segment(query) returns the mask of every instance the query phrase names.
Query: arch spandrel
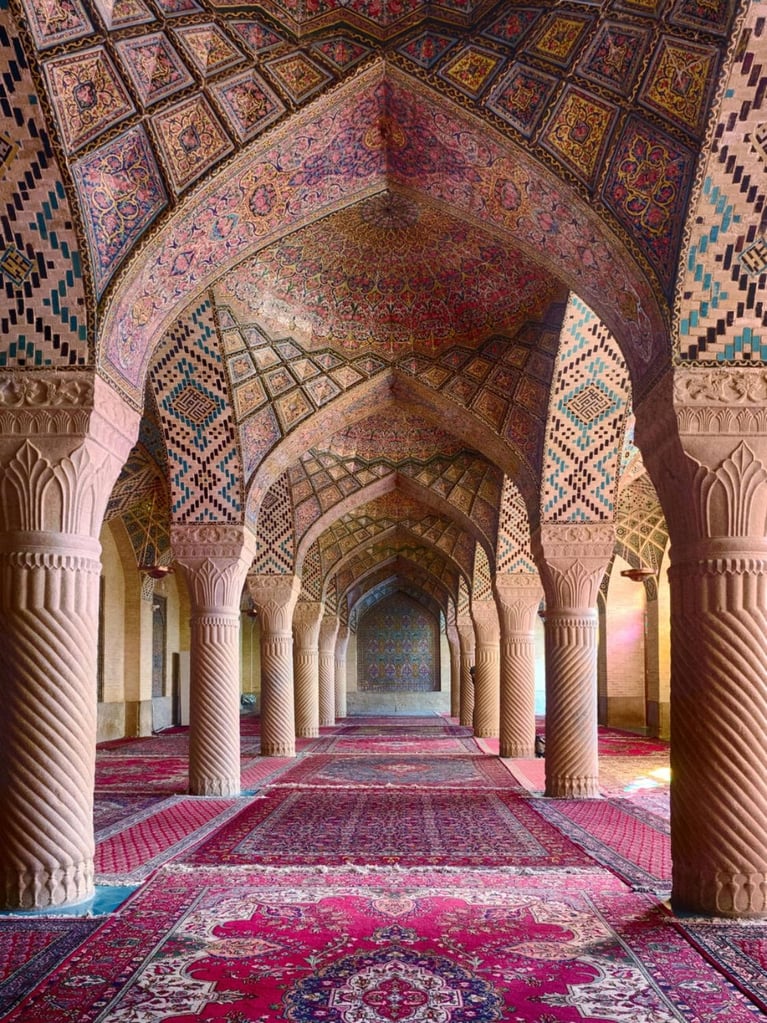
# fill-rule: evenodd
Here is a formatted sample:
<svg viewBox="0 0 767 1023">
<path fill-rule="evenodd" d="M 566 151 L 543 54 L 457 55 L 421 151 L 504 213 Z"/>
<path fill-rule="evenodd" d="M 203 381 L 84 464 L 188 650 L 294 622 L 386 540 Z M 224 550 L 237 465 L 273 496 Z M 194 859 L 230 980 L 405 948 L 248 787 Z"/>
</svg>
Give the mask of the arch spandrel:
<svg viewBox="0 0 767 1023">
<path fill-rule="evenodd" d="M 229 269 L 286 233 L 391 187 L 410 188 L 472 222 L 476 220 L 501 235 L 585 297 L 622 342 L 637 380 L 654 373 L 659 358 L 666 359 L 666 312 L 652 285 L 621 243 L 577 194 L 523 149 L 489 131 L 469 115 L 380 60 L 357 77 L 321 99 L 230 161 L 226 174 L 207 182 L 178 207 L 167 227 L 156 235 L 124 274 L 107 304 L 98 363 L 103 373 L 132 400 L 138 400 L 152 346 L 181 307 Z M 226 233 L 219 228 L 223 213 L 228 219 Z M 350 166 L 347 157 L 353 151 L 357 154 Z"/>
</svg>

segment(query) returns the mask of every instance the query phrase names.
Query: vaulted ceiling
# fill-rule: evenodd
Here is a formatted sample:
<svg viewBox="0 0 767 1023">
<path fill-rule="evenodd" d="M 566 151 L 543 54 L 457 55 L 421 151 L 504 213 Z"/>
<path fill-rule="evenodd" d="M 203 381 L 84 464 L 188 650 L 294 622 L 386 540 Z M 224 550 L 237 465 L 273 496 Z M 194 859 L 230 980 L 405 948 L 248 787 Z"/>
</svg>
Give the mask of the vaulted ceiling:
<svg viewBox="0 0 767 1023">
<path fill-rule="evenodd" d="M 532 4 L 463 0 L 267 0 L 238 4 L 215 0 L 0 0 L 0 57 L 5 63 L 0 151 L 6 243 L 0 313 L 6 338 L 0 369 L 96 367 L 126 398 L 145 410 L 141 435 L 110 501 L 108 517 L 123 520 L 138 556 L 168 558 L 168 520 L 247 522 L 258 534 L 257 572 L 301 572 L 305 594 L 348 612 L 397 585 L 448 611 L 468 588 L 480 593 L 494 571 L 533 570 L 528 529 L 541 520 L 618 520 L 619 552 L 658 564 L 665 542 L 663 519 L 632 442 L 631 390 L 648 386 L 667 362 L 683 230 L 696 165 L 738 12 L 730 0 L 623 0 Z"/>
</svg>

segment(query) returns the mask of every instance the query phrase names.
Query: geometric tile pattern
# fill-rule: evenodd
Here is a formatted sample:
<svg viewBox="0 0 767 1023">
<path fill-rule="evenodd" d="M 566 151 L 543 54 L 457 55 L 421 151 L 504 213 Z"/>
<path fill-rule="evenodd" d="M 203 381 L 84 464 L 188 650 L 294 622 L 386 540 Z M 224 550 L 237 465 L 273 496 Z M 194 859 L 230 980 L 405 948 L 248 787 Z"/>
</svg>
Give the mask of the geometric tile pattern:
<svg viewBox="0 0 767 1023">
<path fill-rule="evenodd" d="M 457 37 L 431 31 L 426 31 L 413 38 L 398 48 L 398 52 L 421 67 L 428 69 L 432 67 L 449 49 L 457 41 Z"/>
<path fill-rule="evenodd" d="M 640 94 L 641 101 L 651 109 L 659 113 L 674 124 L 682 124 L 694 137 L 700 137 L 705 129 L 705 121 L 718 63 L 719 50 L 712 46 L 703 47 L 689 42 L 663 38 L 659 43 L 644 80 Z"/>
<path fill-rule="evenodd" d="M 97 294 L 101 294 L 112 275 L 134 243 L 167 204 L 165 189 L 147 136 L 142 125 L 131 129 L 72 165 L 73 178 L 80 197 L 91 256 Z"/>
<path fill-rule="evenodd" d="M 645 26 L 628 24 L 624 22 L 607 21 L 601 26 L 582 58 L 577 68 L 579 74 L 592 81 L 624 96 L 631 95 L 652 31 Z"/>
<path fill-rule="evenodd" d="M 618 113 L 618 108 L 613 104 L 600 100 L 581 90 L 568 86 L 559 101 L 541 138 L 541 144 L 559 159 L 589 187 L 593 186 Z"/>
<path fill-rule="evenodd" d="M 541 494 L 541 521 L 612 521 L 626 417 L 629 411 L 631 394 L 627 368 L 616 342 L 590 309 L 577 296 L 571 296 L 564 322 L 556 372 L 552 386 L 545 461 Z"/>
<path fill-rule="evenodd" d="M 758 5 L 751 7 L 744 29 L 745 45 L 736 53 L 729 75 L 715 134 L 716 150 L 706 161 L 699 192 L 689 211 L 687 231 L 689 237 L 674 315 L 681 358 L 710 362 L 767 361 L 767 303 L 764 298 L 767 281 L 767 270 L 760 261 L 750 264 L 752 250 L 758 255 L 767 207 L 767 155 L 765 149 L 767 114 L 767 62 L 764 58 L 767 29 Z"/>
<path fill-rule="evenodd" d="M 312 49 L 338 71 L 347 71 L 361 60 L 370 52 L 369 48 L 344 36 L 335 36 L 312 43 Z"/>
<path fill-rule="evenodd" d="M 503 65 L 503 59 L 497 52 L 476 46 L 470 46 L 463 49 L 450 60 L 439 72 L 440 77 L 471 98 L 476 99 L 487 87 Z"/>
<path fill-rule="evenodd" d="M 472 579 L 472 600 L 493 600 L 492 581 L 492 573 L 486 551 L 477 543 L 475 554 Z"/>
<path fill-rule="evenodd" d="M 169 330 L 155 354 L 150 370 L 150 379 L 153 392 L 161 396 L 159 412 L 168 448 L 172 519 L 177 522 L 215 521 L 242 522 L 242 476 L 225 376 L 217 342 L 211 303 L 206 299 L 199 306 L 190 308 Z"/>
<path fill-rule="evenodd" d="M 281 116 L 286 108 L 277 95 L 255 71 L 249 70 L 212 86 L 213 93 L 241 141 L 245 141 L 252 138 Z"/>
<path fill-rule="evenodd" d="M 510 573 L 514 572 L 533 573 L 537 572 L 531 548 L 530 527 L 526 506 L 517 488 L 509 477 L 504 477 L 504 483 L 496 550 L 496 573 Z"/>
<path fill-rule="evenodd" d="M 311 546 L 304 557 L 303 564 L 295 566 L 301 577 L 301 592 L 307 600 L 322 600 L 322 586 L 323 582 L 322 567 L 322 561 L 319 542 L 315 541 Z"/>
<path fill-rule="evenodd" d="M 153 117 L 152 122 L 164 161 L 175 189 L 178 194 L 234 148 L 204 97 L 191 97 Z"/>
<path fill-rule="evenodd" d="M 41 50 L 55 45 L 72 41 L 92 33 L 94 29 L 86 14 L 83 4 L 78 0 L 68 0 L 64 3 L 44 2 L 37 0 L 23 0 L 27 23 L 32 33 L 37 48 Z"/>
<path fill-rule="evenodd" d="M 201 25 L 197 24 L 179 27 L 174 32 L 197 70 L 206 77 L 215 74 L 243 61 L 244 57 L 241 51 L 234 46 L 216 24 L 208 23 Z"/>
<path fill-rule="evenodd" d="M 50 144 L 49 133 L 16 29 L 7 10 L 0 10 L 0 128 L 0 187 L 3 196 L 0 232 L 0 368 L 83 366 L 93 361 L 93 329 L 89 329 L 83 274 L 83 259 L 70 206 Z M 19 125 L 24 125 L 24 145 L 18 146 L 12 141 L 19 136 Z"/>
<path fill-rule="evenodd" d="M 122 40 L 115 45 L 140 98 L 142 103 L 146 107 L 180 90 L 195 81 L 164 34 L 159 31 L 150 35 Z"/>
<path fill-rule="evenodd" d="M 568 67 L 572 62 L 581 41 L 590 26 L 592 19 L 587 15 L 556 12 L 546 15 L 536 36 L 527 43 L 526 48 L 528 52 L 537 57 L 563 67 Z"/>
<path fill-rule="evenodd" d="M 253 570 L 259 574 L 290 574 L 296 571 L 292 503 L 288 476 L 285 472 L 267 492 L 258 510 L 256 533 L 256 552 L 254 557 Z"/>
<path fill-rule="evenodd" d="M 634 554 L 638 563 L 650 566 L 657 570 L 660 566 L 668 545 L 668 534 L 664 516 L 654 487 L 648 475 L 645 473 L 621 491 L 616 508 L 616 538 L 619 545 Z M 623 552 L 624 559 L 629 560 Z"/>
</svg>

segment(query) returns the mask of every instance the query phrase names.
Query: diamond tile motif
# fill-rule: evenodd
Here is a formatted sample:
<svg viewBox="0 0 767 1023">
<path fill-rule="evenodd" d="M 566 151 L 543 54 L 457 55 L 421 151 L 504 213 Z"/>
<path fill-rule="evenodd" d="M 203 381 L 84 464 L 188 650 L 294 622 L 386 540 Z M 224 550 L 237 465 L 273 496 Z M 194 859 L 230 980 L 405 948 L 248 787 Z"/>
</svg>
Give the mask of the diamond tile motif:
<svg viewBox="0 0 767 1023">
<path fill-rule="evenodd" d="M 628 96 L 632 91 L 638 70 L 642 63 L 650 36 L 650 29 L 617 22 L 606 22 L 602 26 L 577 67 L 578 72 L 589 80 L 606 87 L 624 96 Z"/>
<path fill-rule="evenodd" d="M 314 406 L 299 388 L 279 398 L 273 403 L 281 426 L 284 433 L 288 432 L 314 411 Z"/>
<path fill-rule="evenodd" d="M 53 101 L 63 141 L 67 152 L 72 153 L 93 140 L 106 129 L 133 113 L 135 109 L 107 52 L 101 46 L 71 55 L 49 60 L 43 65 L 49 93 Z"/>
<path fill-rule="evenodd" d="M 266 67 L 294 103 L 303 102 L 319 91 L 332 80 L 332 76 L 318 64 L 299 50 L 266 62 Z"/>
<path fill-rule="evenodd" d="M 538 7 L 519 7 L 504 13 L 491 24 L 482 34 L 491 39 L 505 44 L 516 49 L 522 39 L 528 32 L 538 19 L 543 9 Z"/>
<path fill-rule="evenodd" d="M 194 82 L 193 78 L 163 33 L 158 32 L 150 35 L 120 41 L 115 45 L 145 108 Z"/>
<path fill-rule="evenodd" d="M 80 0 L 22 0 L 28 24 L 38 50 L 43 50 L 55 45 L 73 41 L 93 32 L 93 27 Z"/>
<path fill-rule="evenodd" d="M 341 389 L 336 382 L 325 376 L 306 382 L 305 391 L 319 408 L 341 393 Z"/>
<path fill-rule="evenodd" d="M 495 85 L 485 101 L 488 108 L 528 138 L 532 135 L 549 100 L 556 84 L 555 78 L 541 71 L 516 62 Z"/>
<path fill-rule="evenodd" d="M 242 352 L 241 353 L 227 360 L 227 367 L 231 381 L 236 384 L 249 377 L 255 374 L 256 370 L 252 360 L 248 353 Z"/>
<path fill-rule="evenodd" d="M 440 71 L 440 77 L 458 88 L 471 98 L 476 98 L 485 90 L 502 66 L 504 59 L 494 51 L 488 50 L 475 46 L 469 46 L 462 51 Z"/>
<path fill-rule="evenodd" d="M 591 20 L 588 16 L 572 14 L 555 13 L 547 16 L 541 30 L 534 40 L 527 47 L 528 51 L 538 57 L 565 68 L 569 66 L 585 33 L 590 26 Z"/>
<path fill-rule="evenodd" d="M 618 112 L 615 106 L 573 87 L 568 87 L 558 103 L 541 137 L 541 143 L 576 174 L 588 186 L 592 186 L 602 162 L 602 157 Z"/>
<path fill-rule="evenodd" d="M 220 125 L 204 97 L 194 96 L 152 117 L 152 123 L 175 189 L 179 193 L 233 149 L 233 145 Z"/>
<path fill-rule="evenodd" d="M 266 25 L 256 20 L 249 21 L 237 21 L 230 23 L 230 27 L 237 33 L 252 53 L 258 55 L 284 42 L 283 38 Z"/>
<path fill-rule="evenodd" d="M 232 127 L 241 141 L 246 141 L 254 137 L 280 117 L 285 110 L 285 106 L 275 93 L 255 71 L 249 70 L 213 86 L 212 91 Z"/>
<path fill-rule="evenodd" d="M 361 44 L 342 36 L 336 36 L 331 38 L 312 43 L 312 50 L 323 58 L 339 71 L 345 71 L 354 66 L 371 51 Z"/>
<path fill-rule="evenodd" d="M 398 48 L 398 52 L 423 68 L 428 69 L 435 65 L 440 59 L 457 41 L 456 37 L 430 31 L 427 31 L 408 41 Z"/>
<path fill-rule="evenodd" d="M 4 176 L 11 166 L 18 151 L 18 147 L 11 139 L 0 133 L 0 179 Z"/>
<path fill-rule="evenodd" d="M 207 77 L 222 71 L 242 61 L 245 57 L 230 41 L 219 27 L 212 23 L 198 25 L 189 25 L 175 29 L 174 32 L 194 64 L 203 76 Z"/>
<path fill-rule="evenodd" d="M 155 16 L 143 0 L 93 0 L 107 28 L 111 30 L 149 23 L 155 21 Z"/>
<path fill-rule="evenodd" d="M 740 256 L 740 263 L 746 273 L 752 276 L 759 276 L 767 271 L 767 238 L 761 236 L 759 239 L 743 251 Z"/>
<path fill-rule="evenodd" d="M 257 379 L 252 379 L 241 385 L 236 387 L 234 394 L 234 402 L 236 418 L 241 421 L 266 402 L 267 396 L 262 383 Z"/>
<path fill-rule="evenodd" d="M 0 257 L 0 274 L 9 279 L 16 287 L 20 287 L 31 271 L 33 264 L 31 260 L 15 247 L 12 245 L 7 247 Z"/>
<path fill-rule="evenodd" d="M 295 380 L 285 367 L 280 366 L 266 374 L 264 378 L 265 384 L 270 395 L 274 397 L 295 386 Z"/>
<path fill-rule="evenodd" d="M 194 0 L 156 0 L 157 5 L 165 16 L 171 17 L 198 12 L 203 8 Z"/>
<path fill-rule="evenodd" d="M 665 37 L 661 40 L 650 64 L 640 95 L 641 103 L 697 136 L 703 135 L 711 91 L 715 81 L 715 73 L 718 63 L 718 52 L 714 48 L 701 46 L 689 42 Z"/>
<path fill-rule="evenodd" d="M 590 382 L 565 401 L 565 406 L 572 416 L 587 426 L 601 417 L 612 407 L 613 402 L 597 383 Z"/>
<path fill-rule="evenodd" d="M 296 378 L 300 383 L 310 379 L 318 375 L 320 371 L 316 365 L 309 359 L 304 358 L 293 361 L 290 364 L 291 371 Z"/>
<path fill-rule="evenodd" d="M 217 410 L 218 404 L 196 387 L 187 384 L 171 402 L 172 408 L 178 415 L 183 416 L 196 426 L 203 426 Z"/>
</svg>

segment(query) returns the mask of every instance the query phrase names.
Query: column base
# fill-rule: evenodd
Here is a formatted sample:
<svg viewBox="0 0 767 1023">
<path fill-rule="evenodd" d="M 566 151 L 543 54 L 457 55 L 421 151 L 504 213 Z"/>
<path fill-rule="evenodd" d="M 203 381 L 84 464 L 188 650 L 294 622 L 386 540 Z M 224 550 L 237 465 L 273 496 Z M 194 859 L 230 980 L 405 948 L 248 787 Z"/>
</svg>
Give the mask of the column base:
<svg viewBox="0 0 767 1023">
<path fill-rule="evenodd" d="M 476 738 L 499 738 L 500 732 L 499 728 L 488 727 L 484 728 L 474 728 L 474 734 Z"/>
<path fill-rule="evenodd" d="M 574 777 L 560 776 L 552 778 L 547 777 L 544 795 L 553 798 L 595 798 L 600 796 L 598 777 Z"/>
<path fill-rule="evenodd" d="M 309 728 L 305 729 L 297 730 L 296 737 L 299 738 L 315 738 L 319 736 L 319 728 Z"/>
<path fill-rule="evenodd" d="M 203 778 L 201 779 L 190 780 L 190 786 L 189 791 L 191 795 L 198 796 L 220 796 L 224 797 L 235 796 L 239 796 L 241 792 L 241 784 L 240 779 Z"/>
<path fill-rule="evenodd" d="M 733 873 L 722 871 L 715 872 L 713 876 L 704 877 L 698 871 L 687 875 L 674 864 L 671 902 L 674 911 L 729 918 L 767 918 L 767 872 Z"/>
<path fill-rule="evenodd" d="M 41 870 L 34 873 L 27 871 L 19 873 L 8 871 L 2 879 L 2 909 L 43 909 L 68 905 L 85 901 L 94 894 L 94 868 L 92 858 L 78 864 L 52 870 Z"/>
<path fill-rule="evenodd" d="M 533 744 L 513 744 L 502 744 L 499 751 L 499 756 L 505 758 L 532 759 L 535 757 L 535 750 Z"/>
<path fill-rule="evenodd" d="M 295 743 L 290 743 L 273 742 L 262 745 L 260 752 L 260 756 L 269 756 L 292 757 L 296 757 Z"/>
</svg>

